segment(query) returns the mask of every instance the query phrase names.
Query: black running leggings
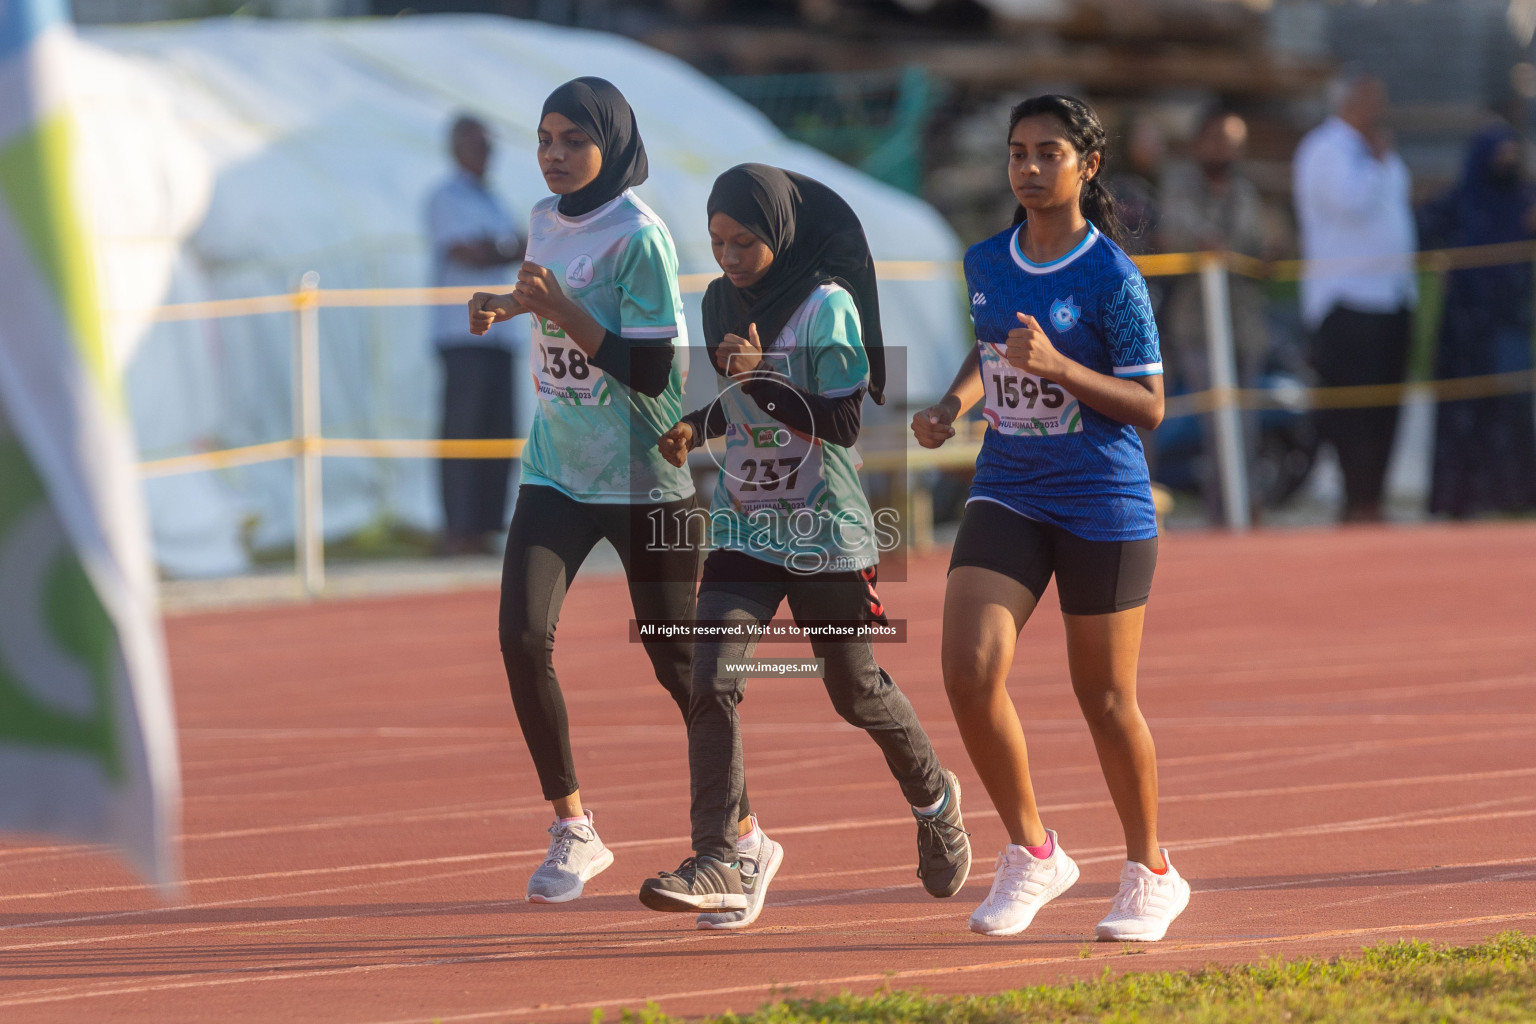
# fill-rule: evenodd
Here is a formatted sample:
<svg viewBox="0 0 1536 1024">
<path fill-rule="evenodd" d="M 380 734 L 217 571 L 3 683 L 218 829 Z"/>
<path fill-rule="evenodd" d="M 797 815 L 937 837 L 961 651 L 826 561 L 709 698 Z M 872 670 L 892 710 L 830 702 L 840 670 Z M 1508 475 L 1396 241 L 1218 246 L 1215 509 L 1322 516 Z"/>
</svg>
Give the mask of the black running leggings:
<svg viewBox="0 0 1536 1024">
<path fill-rule="evenodd" d="M 582 563 L 601 538 L 615 547 L 626 571 L 635 617 L 640 620 L 693 620 L 700 550 L 679 540 L 691 536 L 681 521 L 694 506 L 693 498 L 657 505 L 600 504 L 579 502 L 550 486 L 523 485 L 519 489 L 504 560 L 499 621 L 500 643 L 515 709 L 546 800 L 566 798 L 579 788 L 571 750 L 565 705 L 553 665 L 554 636 L 563 600 Z M 690 699 L 691 641 L 655 640 L 644 644 L 658 680 L 671 696 L 686 724 Z M 669 529 L 662 535 L 671 545 L 653 543 L 658 516 L 669 517 Z M 745 794 L 740 805 L 741 818 L 750 812 Z M 613 627 L 627 638 L 627 625 L 620 621 Z"/>
</svg>

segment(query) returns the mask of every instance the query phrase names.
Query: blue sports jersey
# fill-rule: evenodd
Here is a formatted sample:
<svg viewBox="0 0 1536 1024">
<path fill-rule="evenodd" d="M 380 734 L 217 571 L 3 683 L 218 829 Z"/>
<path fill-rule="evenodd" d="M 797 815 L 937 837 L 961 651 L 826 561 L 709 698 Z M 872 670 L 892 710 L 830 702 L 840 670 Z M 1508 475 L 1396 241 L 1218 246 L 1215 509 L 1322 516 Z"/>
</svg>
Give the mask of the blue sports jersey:
<svg viewBox="0 0 1536 1024">
<path fill-rule="evenodd" d="M 1015 313 L 1032 315 L 1060 353 L 1092 370 L 1122 378 L 1162 373 L 1158 335 L 1145 282 L 1129 256 L 1090 225 L 1089 234 L 1067 255 L 1043 265 L 1025 258 L 1018 241 L 1022 227 L 1009 229 L 968 249 L 963 263 L 987 396 L 983 412 L 988 424 L 969 499 L 995 501 L 1031 519 L 1056 525 L 1086 540 L 1129 541 L 1156 537 L 1157 531 L 1145 453 L 1134 428 L 1081 405 L 1057 385 L 1012 368 L 1003 357 L 1009 331 L 1020 325 Z"/>
</svg>

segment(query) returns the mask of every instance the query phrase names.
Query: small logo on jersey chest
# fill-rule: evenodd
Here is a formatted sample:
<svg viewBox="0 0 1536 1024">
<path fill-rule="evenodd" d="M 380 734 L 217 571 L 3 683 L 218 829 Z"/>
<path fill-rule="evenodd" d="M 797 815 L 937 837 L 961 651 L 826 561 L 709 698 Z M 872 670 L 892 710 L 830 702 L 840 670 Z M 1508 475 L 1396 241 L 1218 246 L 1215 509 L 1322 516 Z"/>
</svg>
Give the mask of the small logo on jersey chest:
<svg viewBox="0 0 1536 1024">
<path fill-rule="evenodd" d="M 1059 331 L 1068 331 L 1077 324 L 1080 314 L 1080 307 L 1074 304 L 1072 295 L 1064 299 L 1058 299 L 1054 301 L 1050 311 L 1050 319 L 1054 327 Z"/>
<path fill-rule="evenodd" d="M 572 288 L 583 288 L 590 284 L 593 279 L 593 258 L 587 254 L 580 254 L 567 267 L 565 273 L 565 283 Z"/>
<path fill-rule="evenodd" d="M 985 294 L 980 291 L 972 293 L 971 300 L 971 304 L 974 306 L 985 306 L 987 302 Z"/>
</svg>

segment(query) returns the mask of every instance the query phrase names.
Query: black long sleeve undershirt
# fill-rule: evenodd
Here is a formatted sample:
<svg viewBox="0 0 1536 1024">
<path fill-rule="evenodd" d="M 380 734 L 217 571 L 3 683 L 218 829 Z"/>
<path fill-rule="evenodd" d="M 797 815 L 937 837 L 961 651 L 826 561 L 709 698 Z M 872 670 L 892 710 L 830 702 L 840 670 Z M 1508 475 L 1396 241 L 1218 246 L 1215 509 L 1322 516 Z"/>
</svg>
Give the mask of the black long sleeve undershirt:
<svg viewBox="0 0 1536 1024">
<path fill-rule="evenodd" d="M 848 395 L 833 397 L 814 394 L 775 377 L 755 377 L 743 383 L 742 390 L 764 411 L 788 427 L 826 443 L 846 448 L 855 445 L 861 429 L 862 403 L 865 391 L 862 387 Z"/>
<path fill-rule="evenodd" d="M 706 406 L 683 416 L 681 422 L 689 425 L 692 430 L 692 437 L 689 449 L 701 446 L 710 438 L 721 436 L 726 432 L 727 422 L 722 403 L 717 399 Z"/>
<path fill-rule="evenodd" d="M 662 394 L 669 382 L 674 353 L 673 340 L 645 340 L 625 339 L 610 331 L 605 331 L 603 340 L 589 362 L 627 386 L 648 397 L 655 398 Z"/>
<path fill-rule="evenodd" d="M 798 387 L 773 378 L 759 377 L 744 382 L 742 389 L 756 404 L 776 420 L 801 433 L 840 447 L 850 447 L 857 442 L 861 426 L 863 387 L 846 396 L 831 397 L 812 394 Z M 708 439 L 725 434 L 727 422 L 722 403 L 716 401 L 681 418 L 693 431 L 692 447 L 697 447 Z"/>
</svg>

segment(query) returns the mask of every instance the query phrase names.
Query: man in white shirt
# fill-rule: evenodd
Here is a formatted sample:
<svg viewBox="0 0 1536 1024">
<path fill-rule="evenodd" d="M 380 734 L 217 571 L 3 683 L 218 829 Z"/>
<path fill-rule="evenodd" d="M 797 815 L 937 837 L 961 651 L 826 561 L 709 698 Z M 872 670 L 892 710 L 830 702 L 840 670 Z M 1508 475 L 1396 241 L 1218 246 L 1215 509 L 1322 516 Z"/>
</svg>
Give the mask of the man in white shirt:
<svg viewBox="0 0 1536 1024">
<path fill-rule="evenodd" d="M 1313 335 L 1312 363 L 1324 386 L 1396 383 L 1405 380 L 1413 309 L 1418 298 L 1413 256 L 1417 247 L 1408 172 L 1384 124 L 1388 98 L 1380 80 L 1357 72 L 1340 77 L 1329 90 L 1334 115 L 1303 138 L 1294 158 L 1294 192 L 1303 258 L 1309 262 L 1301 282 L 1302 314 Z M 1335 447 L 1345 479 L 1344 521 L 1379 521 L 1385 475 L 1397 426 L 1398 404 L 1370 408 L 1323 410 L 1317 415 L 1320 434 Z"/>
<path fill-rule="evenodd" d="M 493 149 L 485 126 L 471 116 L 457 117 L 449 133 L 450 151 L 457 168 L 429 194 L 425 218 L 432 246 L 433 282 L 436 286 L 483 286 L 513 280 L 527 243 L 502 205 L 486 186 L 485 175 Z M 514 428 L 514 352 L 526 349 L 526 316 L 510 320 L 477 337 L 470 333 L 462 302 L 432 308 L 433 340 L 444 363 L 444 392 L 441 436 L 446 439 L 510 438 Z M 491 553 L 495 534 L 504 529 L 511 461 L 481 459 L 440 461 L 444 529 L 438 552 L 445 554 Z"/>
</svg>

